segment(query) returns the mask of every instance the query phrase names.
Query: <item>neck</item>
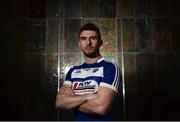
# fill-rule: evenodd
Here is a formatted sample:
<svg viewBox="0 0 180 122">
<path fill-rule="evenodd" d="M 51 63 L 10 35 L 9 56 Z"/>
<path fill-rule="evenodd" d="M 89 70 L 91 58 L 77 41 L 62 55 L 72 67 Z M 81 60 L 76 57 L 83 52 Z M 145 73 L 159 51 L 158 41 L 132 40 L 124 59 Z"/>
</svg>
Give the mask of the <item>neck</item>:
<svg viewBox="0 0 180 122">
<path fill-rule="evenodd" d="M 85 57 L 85 60 L 87 64 L 91 64 L 95 63 L 101 58 L 103 57 L 99 54 L 100 55 L 96 55 L 98 56 L 92 58 L 88 57 Z"/>
</svg>

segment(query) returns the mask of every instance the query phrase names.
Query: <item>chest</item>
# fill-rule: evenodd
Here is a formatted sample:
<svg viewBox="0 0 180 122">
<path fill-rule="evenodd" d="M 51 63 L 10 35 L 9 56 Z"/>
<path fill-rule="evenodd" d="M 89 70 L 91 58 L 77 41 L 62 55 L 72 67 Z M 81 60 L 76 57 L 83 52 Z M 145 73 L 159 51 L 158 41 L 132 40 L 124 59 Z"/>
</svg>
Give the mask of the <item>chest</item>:
<svg viewBox="0 0 180 122">
<path fill-rule="evenodd" d="M 99 85 L 104 74 L 103 71 L 103 67 L 97 67 L 95 68 L 87 68 L 77 69 L 73 71 L 71 75 L 72 81 L 72 87 L 74 91 L 75 94 L 78 95 L 89 94 L 96 93 L 98 91 Z"/>
</svg>

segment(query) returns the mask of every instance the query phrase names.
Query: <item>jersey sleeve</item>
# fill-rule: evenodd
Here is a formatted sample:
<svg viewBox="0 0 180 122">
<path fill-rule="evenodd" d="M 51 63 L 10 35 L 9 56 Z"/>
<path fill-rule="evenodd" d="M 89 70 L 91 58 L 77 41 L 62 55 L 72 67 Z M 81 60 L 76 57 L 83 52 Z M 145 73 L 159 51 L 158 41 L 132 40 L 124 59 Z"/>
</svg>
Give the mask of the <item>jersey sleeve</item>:
<svg viewBox="0 0 180 122">
<path fill-rule="evenodd" d="M 112 63 L 110 63 L 104 67 L 104 72 L 103 77 L 101 81 L 100 86 L 106 87 L 111 89 L 115 91 L 116 92 L 118 92 L 118 88 L 121 81 L 120 80 L 121 73 L 120 72 L 118 66 Z"/>
<path fill-rule="evenodd" d="M 72 86 L 72 80 L 71 79 L 72 67 L 67 73 L 65 77 L 65 81 L 64 81 L 63 85 L 67 85 Z"/>
</svg>

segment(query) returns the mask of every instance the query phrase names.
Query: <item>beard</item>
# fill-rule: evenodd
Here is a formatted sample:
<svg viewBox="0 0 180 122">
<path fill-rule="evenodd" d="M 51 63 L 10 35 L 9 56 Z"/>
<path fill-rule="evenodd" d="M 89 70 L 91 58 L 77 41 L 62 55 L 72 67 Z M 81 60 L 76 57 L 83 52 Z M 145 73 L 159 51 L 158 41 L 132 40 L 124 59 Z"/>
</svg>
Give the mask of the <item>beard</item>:
<svg viewBox="0 0 180 122">
<path fill-rule="evenodd" d="M 82 49 L 81 49 L 84 55 L 89 58 L 95 58 L 99 53 L 99 48 L 95 47 L 97 48 L 95 48 L 90 52 L 86 52 Z"/>
</svg>

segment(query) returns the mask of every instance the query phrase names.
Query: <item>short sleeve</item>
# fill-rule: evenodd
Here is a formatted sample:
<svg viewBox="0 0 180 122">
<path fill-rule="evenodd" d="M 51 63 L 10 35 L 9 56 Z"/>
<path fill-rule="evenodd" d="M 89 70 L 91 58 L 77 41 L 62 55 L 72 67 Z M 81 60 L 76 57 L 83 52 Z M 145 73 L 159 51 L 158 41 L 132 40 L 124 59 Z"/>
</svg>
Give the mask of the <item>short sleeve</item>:
<svg viewBox="0 0 180 122">
<path fill-rule="evenodd" d="M 101 81 L 100 86 L 108 87 L 109 88 L 115 91 L 116 92 L 118 92 L 118 88 L 121 81 L 120 82 L 120 78 L 121 74 L 119 69 L 118 66 L 112 63 L 108 63 L 108 65 L 105 65 L 104 68 L 104 72 L 103 77 Z"/>
<path fill-rule="evenodd" d="M 72 80 L 71 79 L 72 67 L 67 73 L 65 77 L 65 81 L 64 81 L 63 85 L 67 85 L 72 86 Z"/>
</svg>

